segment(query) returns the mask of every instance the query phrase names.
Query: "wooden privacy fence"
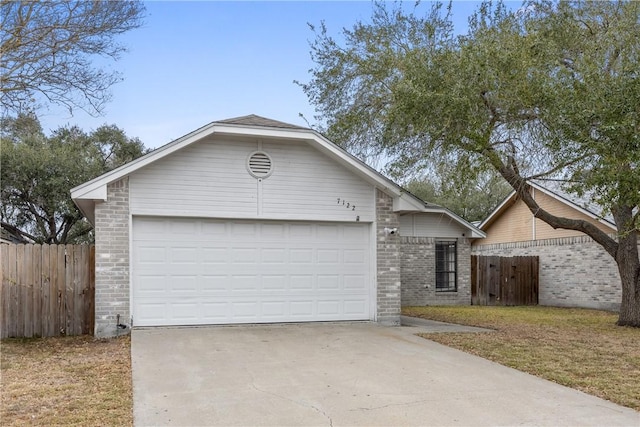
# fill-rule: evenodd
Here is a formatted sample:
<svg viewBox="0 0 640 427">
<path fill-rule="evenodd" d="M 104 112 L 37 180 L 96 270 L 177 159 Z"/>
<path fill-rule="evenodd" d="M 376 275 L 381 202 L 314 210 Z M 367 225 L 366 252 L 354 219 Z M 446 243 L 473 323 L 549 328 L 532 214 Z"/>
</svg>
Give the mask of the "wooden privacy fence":
<svg viewBox="0 0 640 427">
<path fill-rule="evenodd" d="M 1 283 L 0 300 L 0 326 L 1 338 L 92 334 L 94 325 L 95 271 L 95 247 L 91 245 L 60 245 L 0 244 L 1 267 L 0 274 Z"/>
<path fill-rule="evenodd" d="M 506 306 L 525 305 L 538 305 L 539 280 L 539 260 L 537 256 L 524 256 L 508 257 L 471 255 L 471 275 L 472 305 L 502 305 Z"/>
</svg>

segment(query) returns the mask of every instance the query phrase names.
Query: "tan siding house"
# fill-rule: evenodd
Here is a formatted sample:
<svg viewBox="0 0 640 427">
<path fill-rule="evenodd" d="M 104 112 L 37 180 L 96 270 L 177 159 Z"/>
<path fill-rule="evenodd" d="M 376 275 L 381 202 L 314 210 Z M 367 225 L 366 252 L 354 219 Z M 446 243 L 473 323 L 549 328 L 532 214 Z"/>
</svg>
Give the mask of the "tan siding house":
<svg viewBox="0 0 640 427">
<path fill-rule="evenodd" d="M 474 241 L 473 245 L 485 245 L 503 243 L 531 241 L 578 236 L 584 236 L 581 232 L 573 230 L 555 229 L 539 219 L 535 218 L 523 201 L 513 193 L 480 224 L 479 228 L 487 234 L 487 238 Z M 582 219 L 590 222 L 606 233 L 615 233 L 616 229 L 613 223 L 609 220 L 602 218 L 559 195 L 538 185 L 533 184 L 531 188 L 532 194 L 540 206 L 552 214 L 575 219 Z"/>
<path fill-rule="evenodd" d="M 598 244 L 585 234 L 574 230 L 554 229 L 540 220 L 536 219 L 521 199 L 513 191 L 478 227 L 488 235 L 485 239 L 472 241 L 471 251 L 472 255 L 489 256 L 539 256 L 539 305 L 593 308 L 618 311 L 621 298 L 620 279 L 616 264 L 609 254 Z M 616 234 L 616 227 L 611 218 L 602 218 L 596 213 L 597 209 L 577 200 L 573 200 L 561 190 L 551 190 L 536 183 L 530 183 L 532 195 L 541 207 L 555 215 L 589 221 L 608 234 Z"/>
</svg>

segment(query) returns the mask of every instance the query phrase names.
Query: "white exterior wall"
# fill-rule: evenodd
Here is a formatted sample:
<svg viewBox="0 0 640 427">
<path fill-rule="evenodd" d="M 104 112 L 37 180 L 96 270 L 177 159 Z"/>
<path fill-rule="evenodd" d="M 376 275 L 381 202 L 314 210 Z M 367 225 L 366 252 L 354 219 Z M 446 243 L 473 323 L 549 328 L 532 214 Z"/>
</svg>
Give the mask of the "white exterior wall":
<svg viewBox="0 0 640 427">
<path fill-rule="evenodd" d="M 421 213 L 419 214 L 412 214 L 400 216 L 400 228 L 399 232 L 400 236 L 421 237 L 454 238 L 462 238 L 468 231 L 444 214 L 436 213 Z"/>
<path fill-rule="evenodd" d="M 276 219 L 355 222 L 372 222 L 375 217 L 375 204 L 373 187 L 331 159 L 306 143 L 249 140 L 231 140 L 219 137 L 193 144 L 130 175 L 131 215 L 152 215 L 260 219 Z M 259 180 L 250 175 L 246 168 L 247 157 L 256 150 L 262 150 L 271 156 L 274 172 L 267 178 Z"/>
</svg>

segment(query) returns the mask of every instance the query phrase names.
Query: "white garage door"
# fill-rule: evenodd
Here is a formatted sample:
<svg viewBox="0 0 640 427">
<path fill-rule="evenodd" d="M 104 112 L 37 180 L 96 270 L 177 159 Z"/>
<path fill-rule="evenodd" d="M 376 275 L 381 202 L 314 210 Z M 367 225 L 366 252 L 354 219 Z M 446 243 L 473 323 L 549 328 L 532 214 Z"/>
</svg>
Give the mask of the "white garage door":
<svg viewBox="0 0 640 427">
<path fill-rule="evenodd" d="M 143 326 L 286 322 L 297 321 L 362 320 L 371 319 L 372 284 L 370 268 L 369 224 L 358 224 L 236 221 L 192 219 L 133 217 L 133 282 L 132 289 L 134 326 Z"/>
</svg>

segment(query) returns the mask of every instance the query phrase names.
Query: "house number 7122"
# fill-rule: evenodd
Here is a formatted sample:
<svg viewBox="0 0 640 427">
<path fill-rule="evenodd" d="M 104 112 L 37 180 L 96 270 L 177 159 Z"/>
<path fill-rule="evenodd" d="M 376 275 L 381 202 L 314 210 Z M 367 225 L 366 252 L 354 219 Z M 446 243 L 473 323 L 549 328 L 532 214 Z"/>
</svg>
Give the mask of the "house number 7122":
<svg viewBox="0 0 640 427">
<path fill-rule="evenodd" d="M 347 202 L 345 199 L 337 198 L 337 203 L 338 205 L 342 204 L 341 205 L 345 206 L 345 208 L 355 211 L 356 207 L 355 205 L 350 202 Z"/>
</svg>

